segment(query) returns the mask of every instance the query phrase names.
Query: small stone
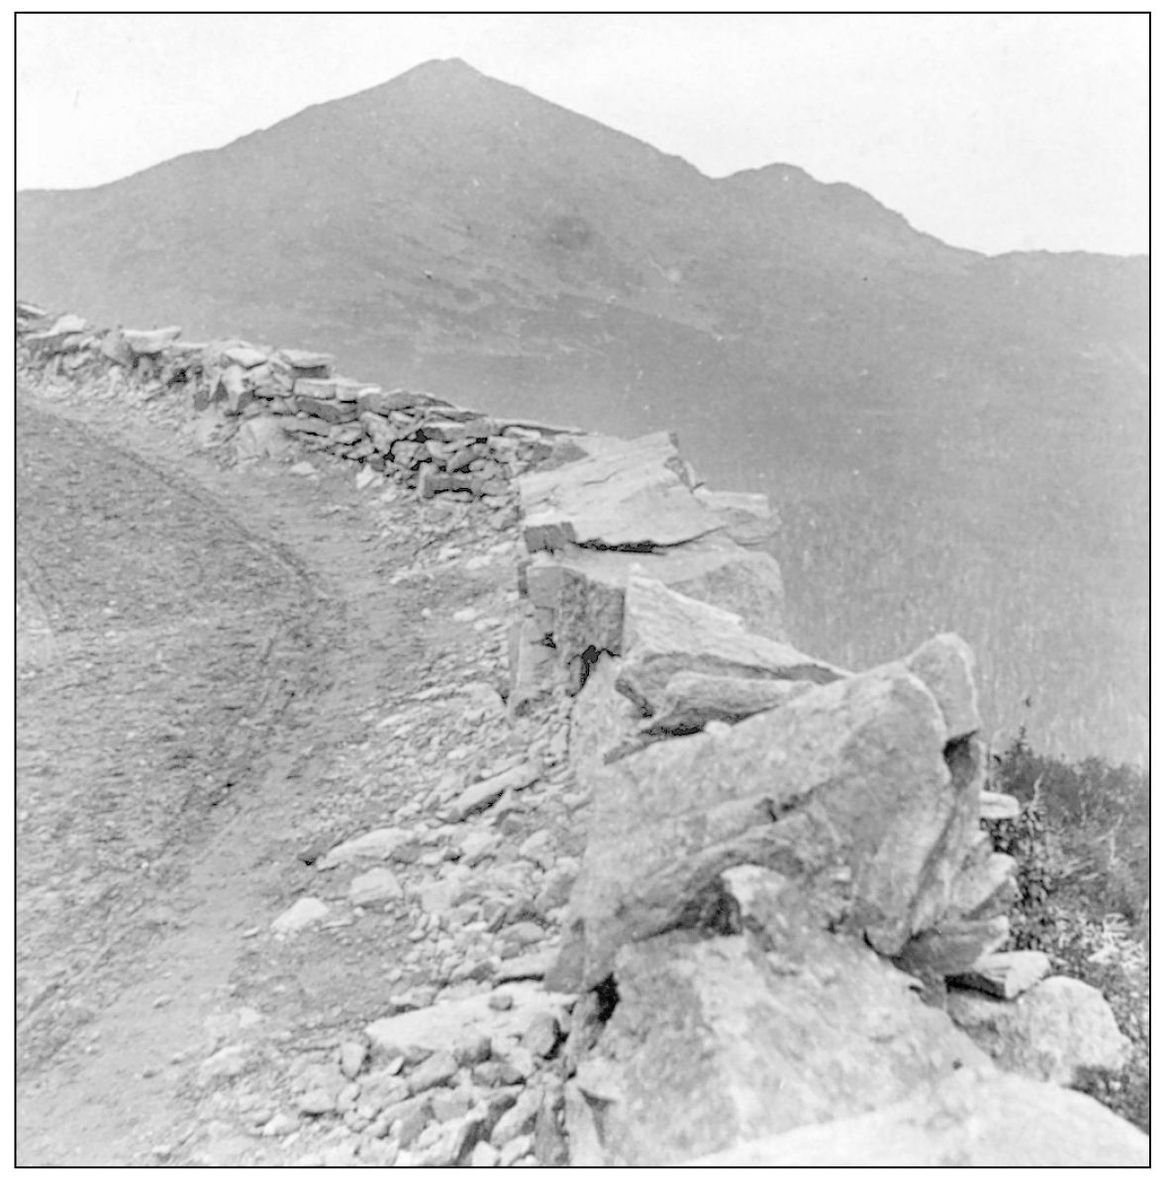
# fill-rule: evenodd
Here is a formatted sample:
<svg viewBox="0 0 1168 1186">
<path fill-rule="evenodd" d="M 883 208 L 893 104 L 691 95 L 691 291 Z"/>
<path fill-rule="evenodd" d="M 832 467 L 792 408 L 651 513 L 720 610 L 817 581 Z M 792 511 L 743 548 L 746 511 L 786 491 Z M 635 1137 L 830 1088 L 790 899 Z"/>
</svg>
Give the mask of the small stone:
<svg viewBox="0 0 1168 1186">
<path fill-rule="evenodd" d="M 514 1105 L 500 1117 L 491 1133 L 491 1142 L 500 1149 L 505 1148 L 517 1138 L 533 1131 L 539 1107 L 540 1098 L 537 1091 L 529 1088 L 521 1094 Z"/>
<path fill-rule="evenodd" d="M 559 1041 L 560 1029 L 556 1019 L 551 1013 L 541 1012 L 533 1018 L 523 1038 L 523 1046 L 536 1056 L 546 1059 L 552 1055 Z"/>
<path fill-rule="evenodd" d="M 312 1116 L 317 1116 L 332 1113 L 335 1109 L 335 1098 L 332 1093 L 322 1088 L 307 1091 L 298 1101 L 298 1108 L 301 1114 Z"/>
<path fill-rule="evenodd" d="M 470 1163 L 471 1167 L 494 1167 L 500 1164 L 500 1153 L 487 1142 L 479 1141 L 471 1152 Z"/>
<path fill-rule="evenodd" d="M 239 1076 L 247 1068 L 249 1048 L 240 1044 L 222 1048 L 203 1062 L 200 1066 L 198 1074 L 200 1082 L 207 1084 L 215 1082 L 227 1082 Z"/>
<path fill-rule="evenodd" d="M 472 1105 L 471 1097 L 464 1091 L 454 1090 L 445 1092 L 441 1091 L 434 1092 L 431 1097 L 431 1107 L 435 1119 L 440 1122 L 445 1122 L 462 1117 L 469 1111 Z"/>
<path fill-rule="evenodd" d="M 472 1073 L 472 1079 L 478 1085 L 489 1088 L 495 1088 L 518 1085 L 524 1082 L 524 1076 L 517 1071 L 509 1062 L 495 1058 L 474 1066 Z"/>
<path fill-rule="evenodd" d="M 356 1041 L 348 1041 L 341 1044 L 339 1051 L 339 1059 L 342 1073 L 349 1079 L 354 1079 L 359 1075 L 364 1065 L 368 1052 L 367 1043 Z"/>
<path fill-rule="evenodd" d="M 464 1067 L 475 1066 L 488 1060 L 491 1056 L 492 1048 L 489 1036 L 478 1034 L 466 1039 L 455 1048 L 454 1056 L 459 1066 Z"/>
<path fill-rule="evenodd" d="M 459 1067 L 453 1056 L 446 1052 L 437 1052 L 425 1060 L 409 1077 L 409 1086 L 412 1094 L 417 1094 L 430 1088 L 446 1084 L 457 1075 Z"/>
<path fill-rule="evenodd" d="M 271 1138 L 285 1136 L 299 1130 L 299 1124 L 295 1119 L 285 1113 L 277 1112 L 263 1127 L 261 1135 Z"/>
<path fill-rule="evenodd" d="M 310 462 L 306 461 L 301 461 L 290 466 L 288 472 L 297 476 L 311 477 L 316 475 L 317 472 Z"/>
<path fill-rule="evenodd" d="M 540 768 L 532 762 L 524 762 L 496 775 L 474 784 L 464 790 L 448 812 L 448 820 L 456 823 L 488 808 L 510 790 L 518 790 L 529 786 L 539 778 Z"/>
<path fill-rule="evenodd" d="M 404 891 L 399 881 L 388 868 L 378 867 L 361 874 L 354 878 L 349 888 L 349 898 L 355 905 L 364 906 L 393 899 L 404 898 Z"/>
<path fill-rule="evenodd" d="M 491 994 L 488 1000 L 489 1007 L 493 1010 L 503 1012 L 511 1009 L 513 1005 L 513 998 L 510 993 L 499 991 Z"/>
<path fill-rule="evenodd" d="M 498 833 L 484 828 L 471 833 L 461 841 L 459 846 L 462 854 L 462 863 L 471 866 L 477 864 L 495 851 L 500 845 L 502 838 Z"/>
<path fill-rule="evenodd" d="M 411 835 L 407 830 L 399 828 L 380 828 L 361 835 L 334 847 L 316 862 L 316 868 L 323 870 L 360 859 L 383 860 L 394 858 L 410 843 Z"/>
<path fill-rule="evenodd" d="M 498 1164 L 504 1167 L 511 1166 L 531 1153 L 534 1143 L 533 1134 L 528 1133 L 517 1137 L 509 1141 L 500 1151 Z"/>
<path fill-rule="evenodd" d="M 499 934 L 503 940 L 513 942 L 519 947 L 528 946 L 544 939 L 545 935 L 544 928 L 529 920 L 524 920 L 507 927 Z"/>
<path fill-rule="evenodd" d="M 295 933 L 328 915 L 329 909 L 323 901 L 309 896 L 301 899 L 275 919 L 271 925 L 276 935 L 285 936 Z"/>
</svg>

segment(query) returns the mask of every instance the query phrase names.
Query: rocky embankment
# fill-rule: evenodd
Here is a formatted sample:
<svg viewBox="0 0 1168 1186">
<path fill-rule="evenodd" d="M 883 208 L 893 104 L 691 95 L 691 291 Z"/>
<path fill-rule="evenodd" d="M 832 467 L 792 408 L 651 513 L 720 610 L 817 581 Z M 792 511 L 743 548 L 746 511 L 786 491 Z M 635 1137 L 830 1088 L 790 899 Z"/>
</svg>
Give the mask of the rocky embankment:
<svg viewBox="0 0 1168 1186">
<path fill-rule="evenodd" d="M 665 432 L 631 442 L 478 414 L 424 394 L 386 390 L 334 376 L 328 356 L 235 343 L 183 343 L 179 329 L 97 332 L 76 316 L 56 319 L 18 305 L 20 371 L 29 384 L 83 390 L 149 416 L 179 410 L 202 445 L 241 465 L 262 458 L 311 474 L 313 452 L 352 468 L 352 486 L 405 512 L 446 504 L 482 525 L 470 555 L 452 553 L 470 571 L 518 555 L 506 620 L 481 619 L 483 639 L 506 630 L 506 680 L 423 686 L 377 727 L 401 747 L 427 737 L 417 789 L 309 856 L 306 890 L 265 923 L 263 940 L 315 959 L 338 926 L 364 933 L 375 916 L 400 931 L 399 963 L 360 1026 L 285 1064 L 268 1097 L 237 1089 L 255 1072 L 256 1048 L 236 1027 L 190 1070 L 196 1088 L 232 1096 L 251 1143 L 235 1146 L 240 1163 L 435 1165 L 893 1164 L 1058 1165 L 1147 1164 L 1145 1135 L 1069 1086 L 1081 1070 L 1121 1065 L 1125 1044 L 1100 994 L 1049 972 L 1041 953 L 1004 951 L 1014 863 L 993 851 L 980 821 L 1018 811 L 1012 800 L 986 794 L 972 654 L 957 636 L 938 635 L 904 658 L 855 674 L 798 651 L 787 635 L 780 570 L 765 548 L 776 527 L 764 497 L 707 490 Z M 457 700 L 464 741 L 444 751 L 432 715 Z M 406 583 L 433 560 L 418 553 L 389 579 Z"/>
</svg>

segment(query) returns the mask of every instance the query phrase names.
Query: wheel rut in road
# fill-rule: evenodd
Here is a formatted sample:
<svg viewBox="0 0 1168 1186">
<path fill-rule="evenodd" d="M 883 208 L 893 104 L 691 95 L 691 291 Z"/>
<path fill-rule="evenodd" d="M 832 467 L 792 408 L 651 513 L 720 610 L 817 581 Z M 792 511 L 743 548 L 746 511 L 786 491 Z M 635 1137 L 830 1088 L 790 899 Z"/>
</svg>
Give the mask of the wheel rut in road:
<svg viewBox="0 0 1168 1186">
<path fill-rule="evenodd" d="M 189 1124 L 185 1063 L 205 1038 L 208 1019 L 232 994 L 247 932 L 266 926 L 287 891 L 324 753 L 361 729 L 360 711 L 393 689 L 414 685 L 427 657 L 410 591 L 390 587 L 371 547 L 379 528 L 350 489 L 325 494 L 275 468 L 238 472 L 190 454 L 156 427 L 126 424 L 86 409 L 51 407 L 27 394 L 18 400 L 18 579 L 20 650 L 17 738 L 18 1158 L 21 1164 L 130 1164 L 148 1161 L 150 1148 L 180 1141 Z"/>
</svg>

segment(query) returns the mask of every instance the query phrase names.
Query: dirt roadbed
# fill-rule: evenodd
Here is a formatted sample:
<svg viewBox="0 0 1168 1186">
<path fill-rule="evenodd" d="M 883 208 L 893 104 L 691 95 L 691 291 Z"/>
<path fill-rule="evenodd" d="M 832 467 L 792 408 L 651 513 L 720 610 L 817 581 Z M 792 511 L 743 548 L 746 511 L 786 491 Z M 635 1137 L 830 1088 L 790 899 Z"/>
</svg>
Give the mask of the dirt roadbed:
<svg viewBox="0 0 1168 1186">
<path fill-rule="evenodd" d="M 391 994 L 449 984 L 453 959 L 478 952 L 479 932 L 452 939 L 415 900 L 415 889 L 461 853 L 449 826 L 432 817 L 434 784 L 443 778 L 472 780 L 495 760 L 529 751 L 549 761 L 546 718 L 504 722 L 490 691 L 504 686 L 505 632 L 513 578 L 512 543 L 469 504 L 419 504 L 402 492 L 355 490 L 352 470 L 324 461 L 306 478 L 272 462 L 238 469 L 191 447 L 189 438 L 120 407 L 24 391 L 18 402 L 18 1161 L 23 1165 L 327 1163 L 343 1126 L 295 1111 L 296 1076 L 389 1008 Z M 419 844 L 400 899 L 374 911 L 350 908 L 345 889 L 312 867 L 320 853 L 357 832 L 388 823 L 416 828 Z M 502 831 L 505 855 L 565 813 L 557 800 L 531 792 Z M 331 921 L 288 942 L 272 936 L 272 919 L 309 892 L 330 903 Z M 357 1139 L 363 1125 L 350 1117 L 347 1164 L 394 1163 L 391 1155 Z M 223 1075 L 212 1061 L 225 1049 L 244 1051 Z M 469 709 L 459 689 L 480 689 Z"/>
</svg>

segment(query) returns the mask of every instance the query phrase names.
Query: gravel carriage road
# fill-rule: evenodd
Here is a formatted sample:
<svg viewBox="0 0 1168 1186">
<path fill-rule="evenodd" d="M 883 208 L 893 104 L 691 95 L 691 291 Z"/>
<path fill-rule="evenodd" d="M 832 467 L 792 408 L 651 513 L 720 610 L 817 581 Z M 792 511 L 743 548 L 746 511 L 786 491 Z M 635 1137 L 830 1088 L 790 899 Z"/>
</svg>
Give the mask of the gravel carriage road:
<svg viewBox="0 0 1168 1186">
<path fill-rule="evenodd" d="M 18 396 L 17 1006 L 18 1164 L 271 1164 L 260 1142 L 239 1135 L 237 1113 L 278 1089 L 280 1059 L 329 1044 L 375 1016 L 384 1003 L 386 970 L 407 947 L 407 917 L 358 918 L 345 937 L 323 935 L 284 945 L 271 943 L 270 921 L 313 884 L 313 853 L 385 818 L 385 779 L 370 778 L 365 761 L 375 720 L 436 679 L 498 679 L 504 623 L 492 634 L 450 624 L 450 609 L 470 602 L 506 615 L 507 559 L 392 584 L 387 577 L 429 542 L 491 538 L 469 509 L 382 501 L 354 490 L 351 473 L 327 469 L 308 481 L 271 462 L 237 471 L 128 409 L 22 391 Z M 241 1028 L 277 1069 L 219 1104 L 191 1069 Z M 399 737 L 397 767 L 388 771 L 404 796 L 433 777 L 450 737 Z"/>
</svg>

